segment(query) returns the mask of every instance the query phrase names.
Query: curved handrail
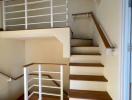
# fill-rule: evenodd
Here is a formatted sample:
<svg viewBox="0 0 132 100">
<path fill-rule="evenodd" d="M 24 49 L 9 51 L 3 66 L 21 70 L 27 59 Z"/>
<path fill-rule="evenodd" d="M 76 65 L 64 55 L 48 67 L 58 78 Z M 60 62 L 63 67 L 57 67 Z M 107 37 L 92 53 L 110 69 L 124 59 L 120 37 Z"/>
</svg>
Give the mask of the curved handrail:
<svg viewBox="0 0 132 100">
<path fill-rule="evenodd" d="M 24 67 L 29 67 L 33 65 L 34 65 L 38 64 L 36 65 L 40 64 L 51 65 L 64 65 L 65 66 L 69 64 L 59 63 L 30 63 L 23 66 Z"/>
<path fill-rule="evenodd" d="M 93 12 L 87 12 L 83 13 L 72 14 L 73 16 L 84 15 L 90 15 L 92 18 L 95 24 L 101 38 L 106 48 L 114 48 L 112 47 L 111 47 L 110 43 L 105 35 L 105 34 L 99 23 L 96 18 Z"/>
</svg>

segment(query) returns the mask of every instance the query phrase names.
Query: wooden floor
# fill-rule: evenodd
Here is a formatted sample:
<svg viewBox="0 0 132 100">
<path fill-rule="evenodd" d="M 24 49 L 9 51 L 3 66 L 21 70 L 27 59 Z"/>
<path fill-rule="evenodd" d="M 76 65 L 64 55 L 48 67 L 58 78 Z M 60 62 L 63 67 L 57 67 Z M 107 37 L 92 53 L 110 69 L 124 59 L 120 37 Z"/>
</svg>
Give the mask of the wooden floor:
<svg viewBox="0 0 132 100">
<path fill-rule="evenodd" d="M 60 97 L 48 96 L 43 96 L 43 99 L 41 100 L 60 100 Z M 38 95 L 34 95 L 29 99 L 32 100 L 38 100 Z M 64 100 L 70 100 L 68 98 L 64 98 Z"/>
</svg>

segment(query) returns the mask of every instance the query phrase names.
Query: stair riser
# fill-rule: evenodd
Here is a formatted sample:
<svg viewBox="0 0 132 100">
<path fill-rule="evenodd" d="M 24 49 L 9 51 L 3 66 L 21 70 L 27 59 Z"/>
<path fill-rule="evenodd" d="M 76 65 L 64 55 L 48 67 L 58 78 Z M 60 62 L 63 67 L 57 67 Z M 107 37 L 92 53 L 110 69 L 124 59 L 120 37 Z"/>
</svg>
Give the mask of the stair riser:
<svg viewBox="0 0 132 100">
<path fill-rule="evenodd" d="M 104 82 L 90 81 L 82 81 L 74 80 L 70 80 L 70 89 L 81 90 L 85 90 L 98 91 L 106 91 L 106 83 L 108 82 Z"/>
<path fill-rule="evenodd" d="M 72 55 L 70 61 L 72 63 L 101 63 L 101 56 L 99 55 Z"/>
<path fill-rule="evenodd" d="M 73 47 L 71 50 L 72 53 L 77 53 L 86 54 L 90 54 L 90 53 L 94 54 L 99 53 L 99 48 L 97 47 Z"/>
<path fill-rule="evenodd" d="M 71 46 L 91 46 L 92 44 L 92 40 L 84 40 L 72 39 L 71 42 Z"/>
<path fill-rule="evenodd" d="M 86 67 L 80 67 L 82 66 L 78 67 L 74 66 L 70 66 L 70 74 L 77 75 L 104 75 L 103 70 L 104 72 L 104 68 L 102 67 L 88 67 L 90 66 Z"/>
</svg>

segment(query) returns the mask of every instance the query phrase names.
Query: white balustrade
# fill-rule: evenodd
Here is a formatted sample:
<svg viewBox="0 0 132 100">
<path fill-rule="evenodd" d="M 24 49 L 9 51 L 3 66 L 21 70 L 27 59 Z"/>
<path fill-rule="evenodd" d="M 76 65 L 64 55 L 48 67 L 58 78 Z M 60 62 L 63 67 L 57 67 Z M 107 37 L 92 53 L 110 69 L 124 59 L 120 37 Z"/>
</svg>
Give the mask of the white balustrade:
<svg viewBox="0 0 132 100">
<path fill-rule="evenodd" d="M 59 96 L 60 98 L 60 100 L 63 100 L 64 97 L 63 96 L 64 92 L 63 87 L 64 82 L 63 84 L 63 70 L 64 72 L 63 67 L 65 66 L 61 65 L 58 65 L 58 66 L 60 70 L 61 71 L 52 71 L 48 70 L 48 71 L 43 68 L 45 66 L 43 65 L 42 67 L 42 64 L 38 64 L 33 66 L 37 67 L 38 70 L 32 69 L 32 67 L 35 68 L 32 66 L 24 67 L 24 100 L 29 100 L 34 94 L 38 94 L 38 100 L 42 100 L 43 99 L 43 95 L 46 96 L 44 95 L 55 96 Z M 60 86 L 55 86 L 45 85 L 42 83 L 46 81 L 55 81 L 60 83 Z M 56 89 L 60 90 L 60 94 L 50 93 L 44 92 L 45 87 L 46 88 L 48 88 L 52 90 L 52 89 Z M 60 79 L 50 78 L 45 78 L 42 76 L 46 74 L 48 75 L 53 74 L 55 74 L 60 75 Z M 38 91 L 32 90 L 35 87 L 39 88 L 38 89 Z M 38 81 L 38 84 L 33 82 Z M 31 77 L 30 77 L 31 75 L 36 75 Z M 38 75 L 38 77 L 35 76 Z"/>
<path fill-rule="evenodd" d="M 19 2 L 15 4 L 10 4 L 10 3 L 18 0 L 3 0 L 3 26 L 4 30 L 19 30 L 19 27 L 23 27 L 23 29 L 35 29 L 41 25 L 45 26 L 41 28 L 53 28 L 56 27 L 56 23 L 62 23 L 66 25 L 62 25 L 64 26 L 58 24 L 57 28 L 58 27 L 64 27 L 68 26 L 68 0 L 64 0 L 67 1 L 63 4 L 55 4 L 52 2 L 56 0 L 44 0 L 32 1 L 24 0 L 24 2 L 19 3 Z M 63 13 L 65 17 L 65 21 L 64 19 L 60 17 L 59 19 L 54 19 L 56 15 L 59 15 L 57 16 L 62 15 Z M 57 10 L 58 8 L 62 9 L 65 8 L 65 11 L 54 12 L 56 8 Z M 39 7 L 38 4 L 42 5 L 41 4 L 43 3 L 50 3 L 46 5 L 48 6 Z M 43 20 L 43 17 L 49 18 L 50 20 L 47 19 L 47 21 Z M 34 15 L 30 15 L 30 13 L 34 12 L 37 11 L 37 13 L 34 13 Z M 35 18 L 35 20 L 31 21 L 30 22 L 31 18 Z M 41 15 L 38 14 L 39 11 L 40 12 L 42 11 Z M 19 7 L 23 7 L 23 9 L 18 9 Z M 47 13 L 43 13 L 47 10 L 49 11 Z M 38 6 L 36 9 L 34 6 L 34 5 Z M 20 14 L 21 16 L 17 16 L 15 15 Z M 21 15 L 23 12 L 24 14 L 25 15 Z M 26 21 L 21 21 L 23 19 Z M 47 27 L 46 26 L 46 25 L 50 25 Z M 29 7 L 33 6 L 32 7 L 32 8 Z M 13 9 L 17 8 L 16 9 L 16 10 Z M 33 21 L 37 20 L 36 21 L 36 22 Z M 12 17 L 9 17 L 10 16 Z"/>
</svg>

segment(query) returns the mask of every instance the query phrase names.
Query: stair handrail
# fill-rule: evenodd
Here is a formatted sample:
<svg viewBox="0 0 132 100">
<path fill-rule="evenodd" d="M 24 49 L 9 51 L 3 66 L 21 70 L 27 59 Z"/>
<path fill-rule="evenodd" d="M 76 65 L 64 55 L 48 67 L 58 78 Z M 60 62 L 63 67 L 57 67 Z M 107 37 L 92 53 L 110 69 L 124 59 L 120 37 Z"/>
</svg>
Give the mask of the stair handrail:
<svg viewBox="0 0 132 100">
<path fill-rule="evenodd" d="M 86 15 L 91 16 L 97 29 L 102 40 L 106 48 L 111 49 L 115 47 L 112 47 L 105 34 L 102 28 L 97 20 L 97 19 L 94 14 L 93 12 L 83 12 L 85 13 L 80 13 L 72 14 L 72 16 Z"/>
<path fill-rule="evenodd" d="M 69 64 L 61 63 L 30 63 L 23 66 L 24 67 L 29 67 L 33 65 L 43 64 L 46 65 L 60 65 L 67 66 Z"/>
</svg>

